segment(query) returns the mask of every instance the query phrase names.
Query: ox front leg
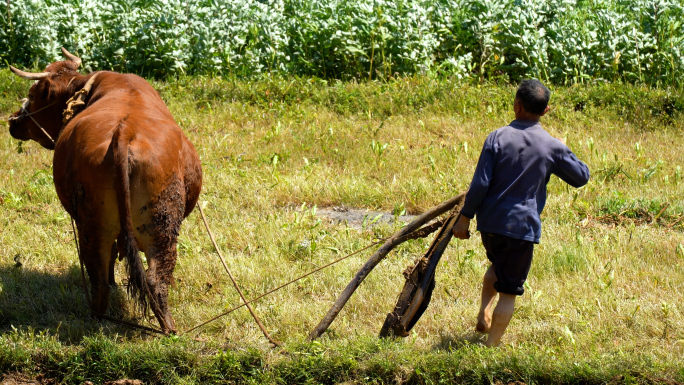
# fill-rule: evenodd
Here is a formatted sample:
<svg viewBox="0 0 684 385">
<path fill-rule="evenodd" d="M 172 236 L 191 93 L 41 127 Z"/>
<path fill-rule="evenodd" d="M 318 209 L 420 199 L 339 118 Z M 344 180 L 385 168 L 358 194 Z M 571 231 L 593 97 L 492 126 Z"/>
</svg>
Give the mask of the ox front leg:
<svg viewBox="0 0 684 385">
<path fill-rule="evenodd" d="M 167 249 L 163 252 L 156 251 L 148 254 L 148 263 L 147 280 L 152 298 L 149 302 L 152 309 L 162 329 L 166 333 L 176 333 L 174 320 L 171 314 L 168 302 L 168 287 L 171 282 L 176 260 L 175 244 L 172 251 Z"/>
</svg>

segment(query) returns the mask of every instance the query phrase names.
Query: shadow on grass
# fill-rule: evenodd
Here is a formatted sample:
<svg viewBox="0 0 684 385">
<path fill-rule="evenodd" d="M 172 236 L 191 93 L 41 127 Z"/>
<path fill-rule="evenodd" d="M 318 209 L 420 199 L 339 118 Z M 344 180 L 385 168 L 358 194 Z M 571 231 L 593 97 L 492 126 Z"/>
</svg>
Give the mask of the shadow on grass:
<svg viewBox="0 0 684 385">
<path fill-rule="evenodd" d="M 441 335 L 439 340 L 432 346 L 432 350 L 444 350 L 451 351 L 474 345 L 484 345 L 487 338 L 487 334 L 472 331 L 456 335 L 446 334 Z"/>
<path fill-rule="evenodd" d="M 46 272 L 15 266 L 0 266 L 0 333 L 5 333 L 16 329 L 31 328 L 35 330 L 47 330 L 58 337 L 62 342 L 78 344 L 84 337 L 96 334 L 127 336 L 139 335 L 140 333 L 105 321 L 98 322 L 90 313 L 82 285 L 79 265 L 74 265 L 60 271 Z M 123 286 L 112 289 L 108 314 L 130 320 L 132 313 L 128 307 L 128 299 Z"/>
</svg>

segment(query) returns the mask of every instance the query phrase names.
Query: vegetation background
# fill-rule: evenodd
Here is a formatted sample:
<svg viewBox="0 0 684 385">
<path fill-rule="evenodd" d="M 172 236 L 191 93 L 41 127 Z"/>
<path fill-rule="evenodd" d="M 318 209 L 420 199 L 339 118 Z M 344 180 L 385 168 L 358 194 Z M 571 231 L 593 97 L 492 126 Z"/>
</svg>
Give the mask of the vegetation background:
<svg viewBox="0 0 684 385">
<path fill-rule="evenodd" d="M 5 133 L 0 144 L 0 373 L 19 372 L 69 385 L 134 377 L 149 383 L 512 383 L 629 383 L 684 382 L 684 184 L 682 173 L 684 97 L 681 92 L 681 2 L 655 1 L 530 1 L 394 2 L 223 3 L 26 1 L 3 4 L 0 57 L 36 69 L 55 59 L 62 44 L 82 56 L 87 69 L 113 69 L 147 75 L 201 155 L 206 178 L 201 200 L 228 264 L 250 298 L 399 230 L 401 222 L 384 223 L 369 215 L 360 228 L 325 220 L 319 209 L 333 207 L 416 214 L 467 189 L 485 135 L 513 119 L 512 102 L 517 78 L 537 75 L 552 86 L 552 111 L 542 120 L 545 128 L 566 143 L 592 169 L 591 183 L 576 191 L 552 177 L 542 233 L 528 285 L 500 349 L 481 347 L 481 336 L 473 331 L 486 257 L 477 238 L 451 243 L 437 270 L 437 287 L 430 306 L 409 338 L 380 341 L 376 336 L 403 283 L 402 270 L 426 251 L 431 239 L 408 241 L 387 257 L 366 280 L 322 339 L 310 344 L 304 340 L 370 253 L 360 254 L 258 301 L 254 308 L 283 347 L 271 350 L 244 308 L 192 333 L 166 337 L 151 336 L 89 319 L 69 219 L 53 192 L 51 153 L 32 142 L 18 142 Z M 240 303 L 206 236 L 201 219 L 194 213 L 183 223 L 175 285 L 169 297 L 179 330 L 184 330 Z M 0 73 L 0 113 L 4 122 L 26 94 L 29 83 L 3 69 Z M 118 289 L 109 313 L 143 324 L 155 321 L 134 311 L 123 289 Z M 559 62 L 552 46 L 576 53 Z M 608 55 L 606 35 L 621 43 Z M 117 266 L 117 281 L 126 284 L 124 270 Z M 345 34 L 345 41 L 325 34 L 332 30 Z M 600 14 L 615 18 L 600 25 Z"/>
<path fill-rule="evenodd" d="M 0 2 L 0 58 L 10 63 L 40 67 L 61 58 L 61 46 L 82 57 L 90 70 L 110 69 L 156 77 L 183 74 L 229 75 L 247 77 L 263 73 L 338 79 L 388 79 L 399 75 L 432 73 L 462 78 L 518 80 L 524 77 L 534 77 L 559 84 L 582 83 L 593 79 L 618 80 L 659 85 L 681 85 L 684 72 L 684 0 L 301 0 L 79 0 L 23 0 Z"/>
</svg>

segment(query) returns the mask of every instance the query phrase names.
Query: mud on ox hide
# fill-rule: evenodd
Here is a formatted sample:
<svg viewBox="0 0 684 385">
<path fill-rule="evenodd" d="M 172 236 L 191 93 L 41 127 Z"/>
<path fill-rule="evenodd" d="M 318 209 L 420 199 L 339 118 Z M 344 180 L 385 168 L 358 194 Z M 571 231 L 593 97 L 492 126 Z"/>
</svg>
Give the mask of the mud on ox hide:
<svg viewBox="0 0 684 385">
<path fill-rule="evenodd" d="M 118 255 L 126 259 L 130 293 L 143 310 L 150 306 L 165 333 L 175 331 L 174 322 L 168 307 L 168 290 L 177 256 L 177 238 L 182 221 L 194 208 L 201 189 L 202 171 L 196 150 L 180 129 L 157 92 L 142 78 L 135 75 L 103 71 L 85 75 L 76 72 L 82 60 L 62 49 L 68 60 L 52 63 L 41 73 L 30 73 L 10 68 L 18 76 L 35 81 L 21 109 L 9 118 L 9 133 L 18 140 L 34 140 L 47 149 L 54 149 L 53 174 L 56 191 L 61 203 L 76 222 L 82 257 L 91 283 L 92 310 L 96 316 L 106 312 L 109 299 L 110 285 L 114 285 L 114 265 Z M 87 85 L 92 76 L 91 87 L 80 109 L 65 123 L 61 120 L 68 100 Z M 146 272 L 139 256 L 139 250 L 146 254 L 148 267 Z"/>
</svg>

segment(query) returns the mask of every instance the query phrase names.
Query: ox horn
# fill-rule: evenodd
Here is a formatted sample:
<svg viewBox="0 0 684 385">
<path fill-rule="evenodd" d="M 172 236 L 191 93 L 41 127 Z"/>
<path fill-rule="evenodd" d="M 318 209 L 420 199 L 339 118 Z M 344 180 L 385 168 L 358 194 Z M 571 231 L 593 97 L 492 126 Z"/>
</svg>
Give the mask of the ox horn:
<svg viewBox="0 0 684 385">
<path fill-rule="evenodd" d="M 49 76 L 49 72 L 36 73 L 26 72 L 18 69 L 10 65 L 10 70 L 18 76 L 19 76 L 25 79 L 32 80 L 39 80 L 45 78 Z"/>
<path fill-rule="evenodd" d="M 81 65 L 82 59 L 74 55 L 69 52 L 63 47 L 62 46 L 61 50 L 65 57 L 71 61 L 76 65 L 76 68 Z"/>
</svg>

